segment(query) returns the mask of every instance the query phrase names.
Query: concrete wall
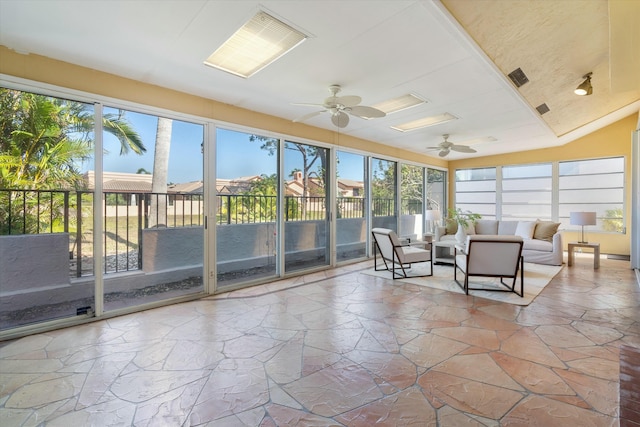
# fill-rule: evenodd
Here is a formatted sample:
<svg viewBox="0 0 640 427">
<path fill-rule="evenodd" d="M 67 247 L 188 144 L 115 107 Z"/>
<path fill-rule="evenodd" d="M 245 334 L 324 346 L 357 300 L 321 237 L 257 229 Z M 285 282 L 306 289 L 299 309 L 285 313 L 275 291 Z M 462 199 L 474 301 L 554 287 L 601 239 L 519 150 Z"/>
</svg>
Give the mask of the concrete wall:
<svg viewBox="0 0 640 427">
<path fill-rule="evenodd" d="M 0 296 L 28 291 L 28 290 L 45 286 L 63 286 L 69 284 L 69 233 L 57 233 L 55 234 L 21 235 L 7 235 L 0 236 Z"/>
<path fill-rule="evenodd" d="M 0 236 L 0 312 L 94 297 L 94 277 L 70 278 L 68 234 L 56 234 Z M 142 236 L 143 270 L 104 275 L 104 287 L 106 293 L 132 290 L 202 276 L 204 252 L 204 227 L 145 229 Z M 219 272 L 237 271 L 275 262 L 275 244 L 277 236 L 274 223 L 217 226 L 218 247 L 217 254 Z M 287 233 L 285 243 L 287 262 L 314 260 L 326 255 L 326 221 L 301 221 L 287 223 Z M 337 245 L 339 253 L 363 254 L 366 226 L 364 219 L 338 219 Z M 376 217 L 373 222 L 375 227 L 395 228 L 395 217 Z"/>
<path fill-rule="evenodd" d="M 144 273 L 148 273 L 199 265 L 202 266 L 204 255 L 204 231 L 203 227 L 183 227 L 179 228 L 168 228 L 146 229 L 142 231 L 142 253 L 143 259 L 142 264 Z"/>
</svg>

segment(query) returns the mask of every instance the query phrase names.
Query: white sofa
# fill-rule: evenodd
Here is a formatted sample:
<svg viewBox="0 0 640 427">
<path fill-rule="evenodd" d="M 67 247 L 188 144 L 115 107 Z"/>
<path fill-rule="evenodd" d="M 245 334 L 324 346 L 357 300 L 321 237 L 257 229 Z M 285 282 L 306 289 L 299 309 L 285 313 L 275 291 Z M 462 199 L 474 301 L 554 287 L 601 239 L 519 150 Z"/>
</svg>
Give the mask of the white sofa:
<svg viewBox="0 0 640 427">
<path fill-rule="evenodd" d="M 530 224 L 522 224 L 523 226 L 518 227 L 520 221 L 511 221 L 485 220 L 481 220 L 476 221 L 468 234 L 491 235 L 521 235 L 524 241 L 522 254 L 525 262 L 550 265 L 562 265 L 563 259 L 562 237 L 560 232 L 556 231 L 553 235 L 549 235 L 543 236 L 549 240 L 537 239 L 535 229 L 538 225 L 537 223 L 532 233 L 528 234 L 522 231 L 530 227 L 523 227 Z M 437 226 L 435 232 L 434 241 L 455 241 L 455 234 L 446 234 L 446 226 Z M 553 229 L 552 222 L 545 221 L 539 222 L 542 231 L 544 226 L 546 230 Z"/>
</svg>

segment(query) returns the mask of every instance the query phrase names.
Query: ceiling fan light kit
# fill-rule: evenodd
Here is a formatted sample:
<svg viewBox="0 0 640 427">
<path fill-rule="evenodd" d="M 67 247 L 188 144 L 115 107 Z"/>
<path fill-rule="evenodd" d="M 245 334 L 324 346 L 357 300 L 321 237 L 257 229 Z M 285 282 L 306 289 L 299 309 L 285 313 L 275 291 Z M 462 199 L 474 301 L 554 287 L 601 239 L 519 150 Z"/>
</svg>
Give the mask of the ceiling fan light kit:
<svg viewBox="0 0 640 427">
<path fill-rule="evenodd" d="M 580 96 L 584 96 L 591 95 L 593 91 L 593 86 L 592 88 L 591 80 L 592 72 L 589 72 L 583 76 L 583 79 L 585 79 L 574 91 L 575 94 Z"/>
</svg>

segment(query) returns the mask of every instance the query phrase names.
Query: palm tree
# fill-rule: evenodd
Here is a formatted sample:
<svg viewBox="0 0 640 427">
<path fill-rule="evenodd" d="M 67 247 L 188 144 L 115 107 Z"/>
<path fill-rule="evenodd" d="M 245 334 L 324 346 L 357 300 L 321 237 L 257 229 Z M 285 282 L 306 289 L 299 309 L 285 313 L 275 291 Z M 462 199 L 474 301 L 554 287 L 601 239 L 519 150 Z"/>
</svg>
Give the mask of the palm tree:
<svg viewBox="0 0 640 427">
<path fill-rule="evenodd" d="M 94 116 L 91 105 L 77 102 L 3 88 L 0 88 L 0 188 L 29 189 L 52 189 L 77 188 L 82 186 L 82 177 L 78 168 L 81 161 L 86 159 L 91 155 L 93 147 Z M 141 155 L 147 150 L 137 133 L 121 114 L 105 114 L 103 118 L 103 129 L 117 138 L 121 144 L 121 155 L 131 151 Z"/>
<path fill-rule="evenodd" d="M 0 88 L 0 189 L 23 190 L 60 190 L 85 188 L 85 184 L 79 169 L 81 162 L 91 156 L 93 149 L 94 116 L 92 106 L 87 104 L 4 88 Z M 27 225 L 20 230 L 39 229 L 39 222 L 43 212 L 35 192 L 7 192 L 0 207 L 0 223 L 5 223 L 4 219 L 10 215 Z M 121 144 L 121 155 L 130 151 L 140 154 L 146 151 L 141 139 L 137 133 L 125 119 L 123 113 L 115 114 L 105 114 L 103 118 L 103 129 L 117 138 Z M 51 194 L 55 199 L 49 206 L 51 212 L 49 217 L 55 221 L 61 216 L 62 194 Z M 13 203 L 22 194 L 21 203 Z M 0 233 L 11 232 L 11 230 L 0 230 Z"/>
<path fill-rule="evenodd" d="M 161 117 L 158 117 L 154 158 L 152 185 L 152 191 L 148 227 L 161 226 L 167 226 L 167 190 L 169 158 L 173 120 Z"/>
</svg>

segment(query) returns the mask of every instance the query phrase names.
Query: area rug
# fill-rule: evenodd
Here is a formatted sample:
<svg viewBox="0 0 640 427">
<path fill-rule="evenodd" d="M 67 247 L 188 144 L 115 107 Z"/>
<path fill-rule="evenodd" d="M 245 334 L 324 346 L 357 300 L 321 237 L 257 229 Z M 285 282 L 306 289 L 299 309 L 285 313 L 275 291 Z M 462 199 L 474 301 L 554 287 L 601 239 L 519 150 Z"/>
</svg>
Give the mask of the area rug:
<svg viewBox="0 0 640 427">
<path fill-rule="evenodd" d="M 552 266 L 529 263 L 524 263 L 524 296 L 521 297 L 512 292 L 486 291 L 479 291 L 473 290 L 469 291 L 469 295 L 506 303 L 525 306 L 530 304 L 561 270 L 563 266 Z M 407 283 L 455 293 L 464 294 L 464 292 L 453 279 L 454 269 L 453 265 L 434 265 L 434 275 L 430 277 L 420 277 L 401 279 L 396 279 L 394 282 Z M 471 277 L 469 281 L 471 287 L 500 288 L 499 278 Z M 415 264 L 409 271 L 411 275 L 421 275 L 429 272 L 429 264 Z M 361 272 L 365 274 L 388 279 L 392 278 L 391 272 L 384 270 L 375 272 L 372 268 Z M 462 284 L 465 276 L 458 270 L 458 279 Z M 520 281 L 519 275 L 515 286 L 519 291 Z M 511 283 L 510 279 L 505 279 L 505 283 Z"/>
</svg>

